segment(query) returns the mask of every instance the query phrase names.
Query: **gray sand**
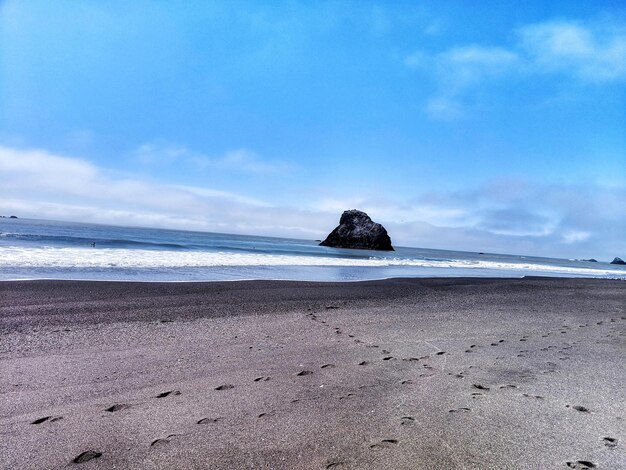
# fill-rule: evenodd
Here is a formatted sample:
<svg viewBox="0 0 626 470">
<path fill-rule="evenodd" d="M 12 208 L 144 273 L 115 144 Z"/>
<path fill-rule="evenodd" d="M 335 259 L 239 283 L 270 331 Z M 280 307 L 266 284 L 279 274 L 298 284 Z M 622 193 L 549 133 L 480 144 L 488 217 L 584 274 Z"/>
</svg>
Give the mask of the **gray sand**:
<svg viewBox="0 0 626 470">
<path fill-rule="evenodd" d="M 526 278 L 509 280 L 475 279 L 402 279 L 357 283 L 252 282 L 167 284 L 44 281 L 0 283 L 0 467 L 9 469 L 81 468 L 226 468 L 527 469 L 589 468 L 585 462 L 607 469 L 626 468 L 625 383 L 626 283 L 622 281 Z"/>
</svg>

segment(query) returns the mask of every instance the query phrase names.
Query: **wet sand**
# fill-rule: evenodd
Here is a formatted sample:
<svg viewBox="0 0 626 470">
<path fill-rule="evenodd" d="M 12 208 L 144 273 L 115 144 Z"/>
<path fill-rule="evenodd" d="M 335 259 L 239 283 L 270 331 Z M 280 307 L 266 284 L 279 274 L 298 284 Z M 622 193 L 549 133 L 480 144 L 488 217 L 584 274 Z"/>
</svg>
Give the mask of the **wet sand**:
<svg viewBox="0 0 626 470">
<path fill-rule="evenodd" d="M 626 391 L 626 285 L 625 281 L 527 278 L 523 279 L 401 279 L 354 283 L 259 282 L 208 283 L 130 283 L 38 281 L 0 282 L 0 469 L 74 468 L 165 469 L 209 468 L 394 469 L 491 469 L 626 468 Z"/>
</svg>

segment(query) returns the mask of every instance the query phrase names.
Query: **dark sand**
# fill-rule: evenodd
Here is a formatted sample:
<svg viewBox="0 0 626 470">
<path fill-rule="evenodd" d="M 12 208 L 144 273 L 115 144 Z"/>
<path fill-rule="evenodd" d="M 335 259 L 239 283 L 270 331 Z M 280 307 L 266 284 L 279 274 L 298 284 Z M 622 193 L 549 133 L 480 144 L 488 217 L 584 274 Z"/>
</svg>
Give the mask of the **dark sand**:
<svg viewBox="0 0 626 470">
<path fill-rule="evenodd" d="M 166 284 L 44 281 L 0 283 L 0 467 L 10 469 L 83 468 L 131 469 L 242 468 L 510 469 L 625 468 L 626 286 L 625 281 L 527 278 L 507 280 L 469 279 L 402 279 L 357 283 L 254 282 Z"/>
</svg>

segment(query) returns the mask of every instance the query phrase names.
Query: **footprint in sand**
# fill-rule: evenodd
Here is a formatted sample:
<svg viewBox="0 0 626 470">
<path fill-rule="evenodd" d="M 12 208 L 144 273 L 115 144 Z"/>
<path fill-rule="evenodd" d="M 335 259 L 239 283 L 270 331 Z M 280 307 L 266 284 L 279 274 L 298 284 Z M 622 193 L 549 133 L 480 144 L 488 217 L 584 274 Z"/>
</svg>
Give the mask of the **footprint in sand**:
<svg viewBox="0 0 626 470">
<path fill-rule="evenodd" d="M 83 452 L 76 457 L 72 460 L 73 463 L 78 464 L 84 463 L 102 456 L 102 453 L 97 451 L 89 450 L 84 452 Z"/>
<path fill-rule="evenodd" d="M 480 384 L 472 384 L 473 387 L 480 390 L 484 390 L 488 391 L 491 389 L 488 387 L 484 386 Z"/>
<path fill-rule="evenodd" d="M 36 425 L 41 424 L 45 422 L 54 422 L 63 419 L 63 417 L 62 416 L 54 417 L 50 416 L 46 416 L 46 417 L 39 418 L 35 420 L 30 423 Z"/>
<path fill-rule="evenodd" d="M 215 387 L 215 390 L 221 391 L 225 390 L 229 390 L 234 388 L 234 385 L 230 384 L 224 384 L 217 387 Z"/>
<path fill-rule="evenodd" d="M 128 404 L 115 404 L 105 409 L 104 411 L 109 412 L 114 412 L 119 411 L 130 408 L 132 406 Z"/>
<path fill-rule="evenodd" d="M 463 412 L 467 412 L 471 411 L 471 409 L 466 407 L 459 407 L 461 408 L 453 409 L 449 410 L 450 413 Z"/>
<path fill-rule="evenodd" d="M 169 443 L 171 438 L 179 435 L 175 434 L 171 434 L 164 438 L 160 438 L 153 441 L 150 445 L 152 447 L 163 445 Z"/>
<path fill-rule="evenodd" d="M 611 448 L 615 448 L 617 445 L 618 440 L 616 438 L 608 437 L 604 437 L 603 440 L 604 445 L 607 447 Z"/>
<path fill-rule="evenodd" d="M 174 437 L 181 435 L 179 434 L 170 434 L 170 435 L 164 438 L 156 439 L 150 443 L 150 447 L 158 446 L 163 444 L 167 444 L 169 443 L 171 438 Z"/>
<path fill-rule="evenodd" d="M 166 439 L 160 438 L 162 439 L 157 439 L 153 441 L 150 445 L 152 447 L 161 445 L 166 444 L 170 442 L 168 439 Z"/>
<path fill-rule="evenodd" d="M 574 469 L 581 470 L 593 468 L 597 468 L 595 464 L 589 461 L 577 460 L 579 461 L 573 462 L 566 462 L 567 467 Z"/>
<path fill-rule="evenodd" d="M 574 406 L 566 405 L 567 408 L 571 408 L 577 411 L 585 413 L 590 413 L 590 410 L 587 408 L 583 406 L 578 406 L 580 405 Z"/>
<path fill-rule="evenodd" d="M 394 439 L 384 439 L 379 443 L 370 445 L 369 448 L 373 450 L 377 450 L 387 448 L 398 444 L 399 442 L 398 440 Z"/>
<path fill-rule="evenodd" d="M 543 396 L 535 395 L 533 395 L 524 393 L 521 395 L 528 398 L 532 398 L 539 399 L 543 400 L 544 398 Z"/>
<path fill-rule="evenodd" d="M 349 393 L 345 396 L 343 396 L 339 397 L 339 400 L 349 399 L 350 398 L 356 395 L 353 393 Z"/>
<path fill-rule="evenodd" d="M 337 461 L 329 463 L 325 467 L 327 470 L 330 469 L 338 468 L 345 465 L 345 462 L 340 461 Z"/>
<path fill-rule="evenodd" d="M 181 392 L 177 390 L 172 390 L 174 391 L 169 391 L 163 392 L 158 395 L 157 394 L 157 398 L 163 398 L 167 397 L 171 395 L 180 395 L 181 393 Z"/>
<path fill-rule="evenodd" d="M 197 424 L 207 424 L 216 423 L 223 419 L 222 417 L 219 417 L 215 418 L 204 418 L 197 421 Z"/>
</svg>

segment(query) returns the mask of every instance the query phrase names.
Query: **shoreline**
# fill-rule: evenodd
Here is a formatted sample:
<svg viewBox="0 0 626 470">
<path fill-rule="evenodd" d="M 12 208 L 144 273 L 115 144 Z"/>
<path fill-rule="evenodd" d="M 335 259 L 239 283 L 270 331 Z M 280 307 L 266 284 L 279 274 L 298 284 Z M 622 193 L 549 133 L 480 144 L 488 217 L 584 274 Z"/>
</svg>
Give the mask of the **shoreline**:
<svg viewBox="0 0 626 470">
<path fill-rule="evenodd" d="M 621 280 L 541 277 L 520 278 L 397 278 L 375 281 L 333 282 L 273 281 L 140 282 L 98 281 L 0 281 L 0 367 L 3 371 L 0 458 L 8 468 L 200 468 L 422 468 L 426 469 L 509 468 L 567 468 L 567 462 L 589 461 L 601 468 L 624 468 L 625 421 L 626 284 Z M 72 461 L 88 450 L 93 452 L 88 462 L 77 464 Z"/>
<path fill-rule="evenodd" d="M 182 284 L 193 283 L 270 282 L 292 282 L 315 283 L 350 283 L 369 282 L 390 281 L 396 279 L 416 279 L 420 280 L 439 279 L 480 279 L 503 280 L 536 278 L 541 279 L 569 279 L 592 280 L 626 281 L 626 270 L 623 276 L 610 277 L 602 276 L 572 275 L 568 276 L 561 273 L 552 275 L 546 274 L 516 274 L 496 276 L 491 273 L 487 274 L 438 276 L 434 275 L 412 276 L 392 276 L 357 279 L 324 280 L 308 279 L 275 278 L 271 279 L 253 277 L 249 278 L 221 279 L 164 280 L 160 279 L 115 279 L 81 278 L 44 277 L 0 279 L 0 284 L 5 283 L 34 282 L 69 282 L 134 283 L 153 283 L 157 284 L 178 283 Z"/>
</svg>

